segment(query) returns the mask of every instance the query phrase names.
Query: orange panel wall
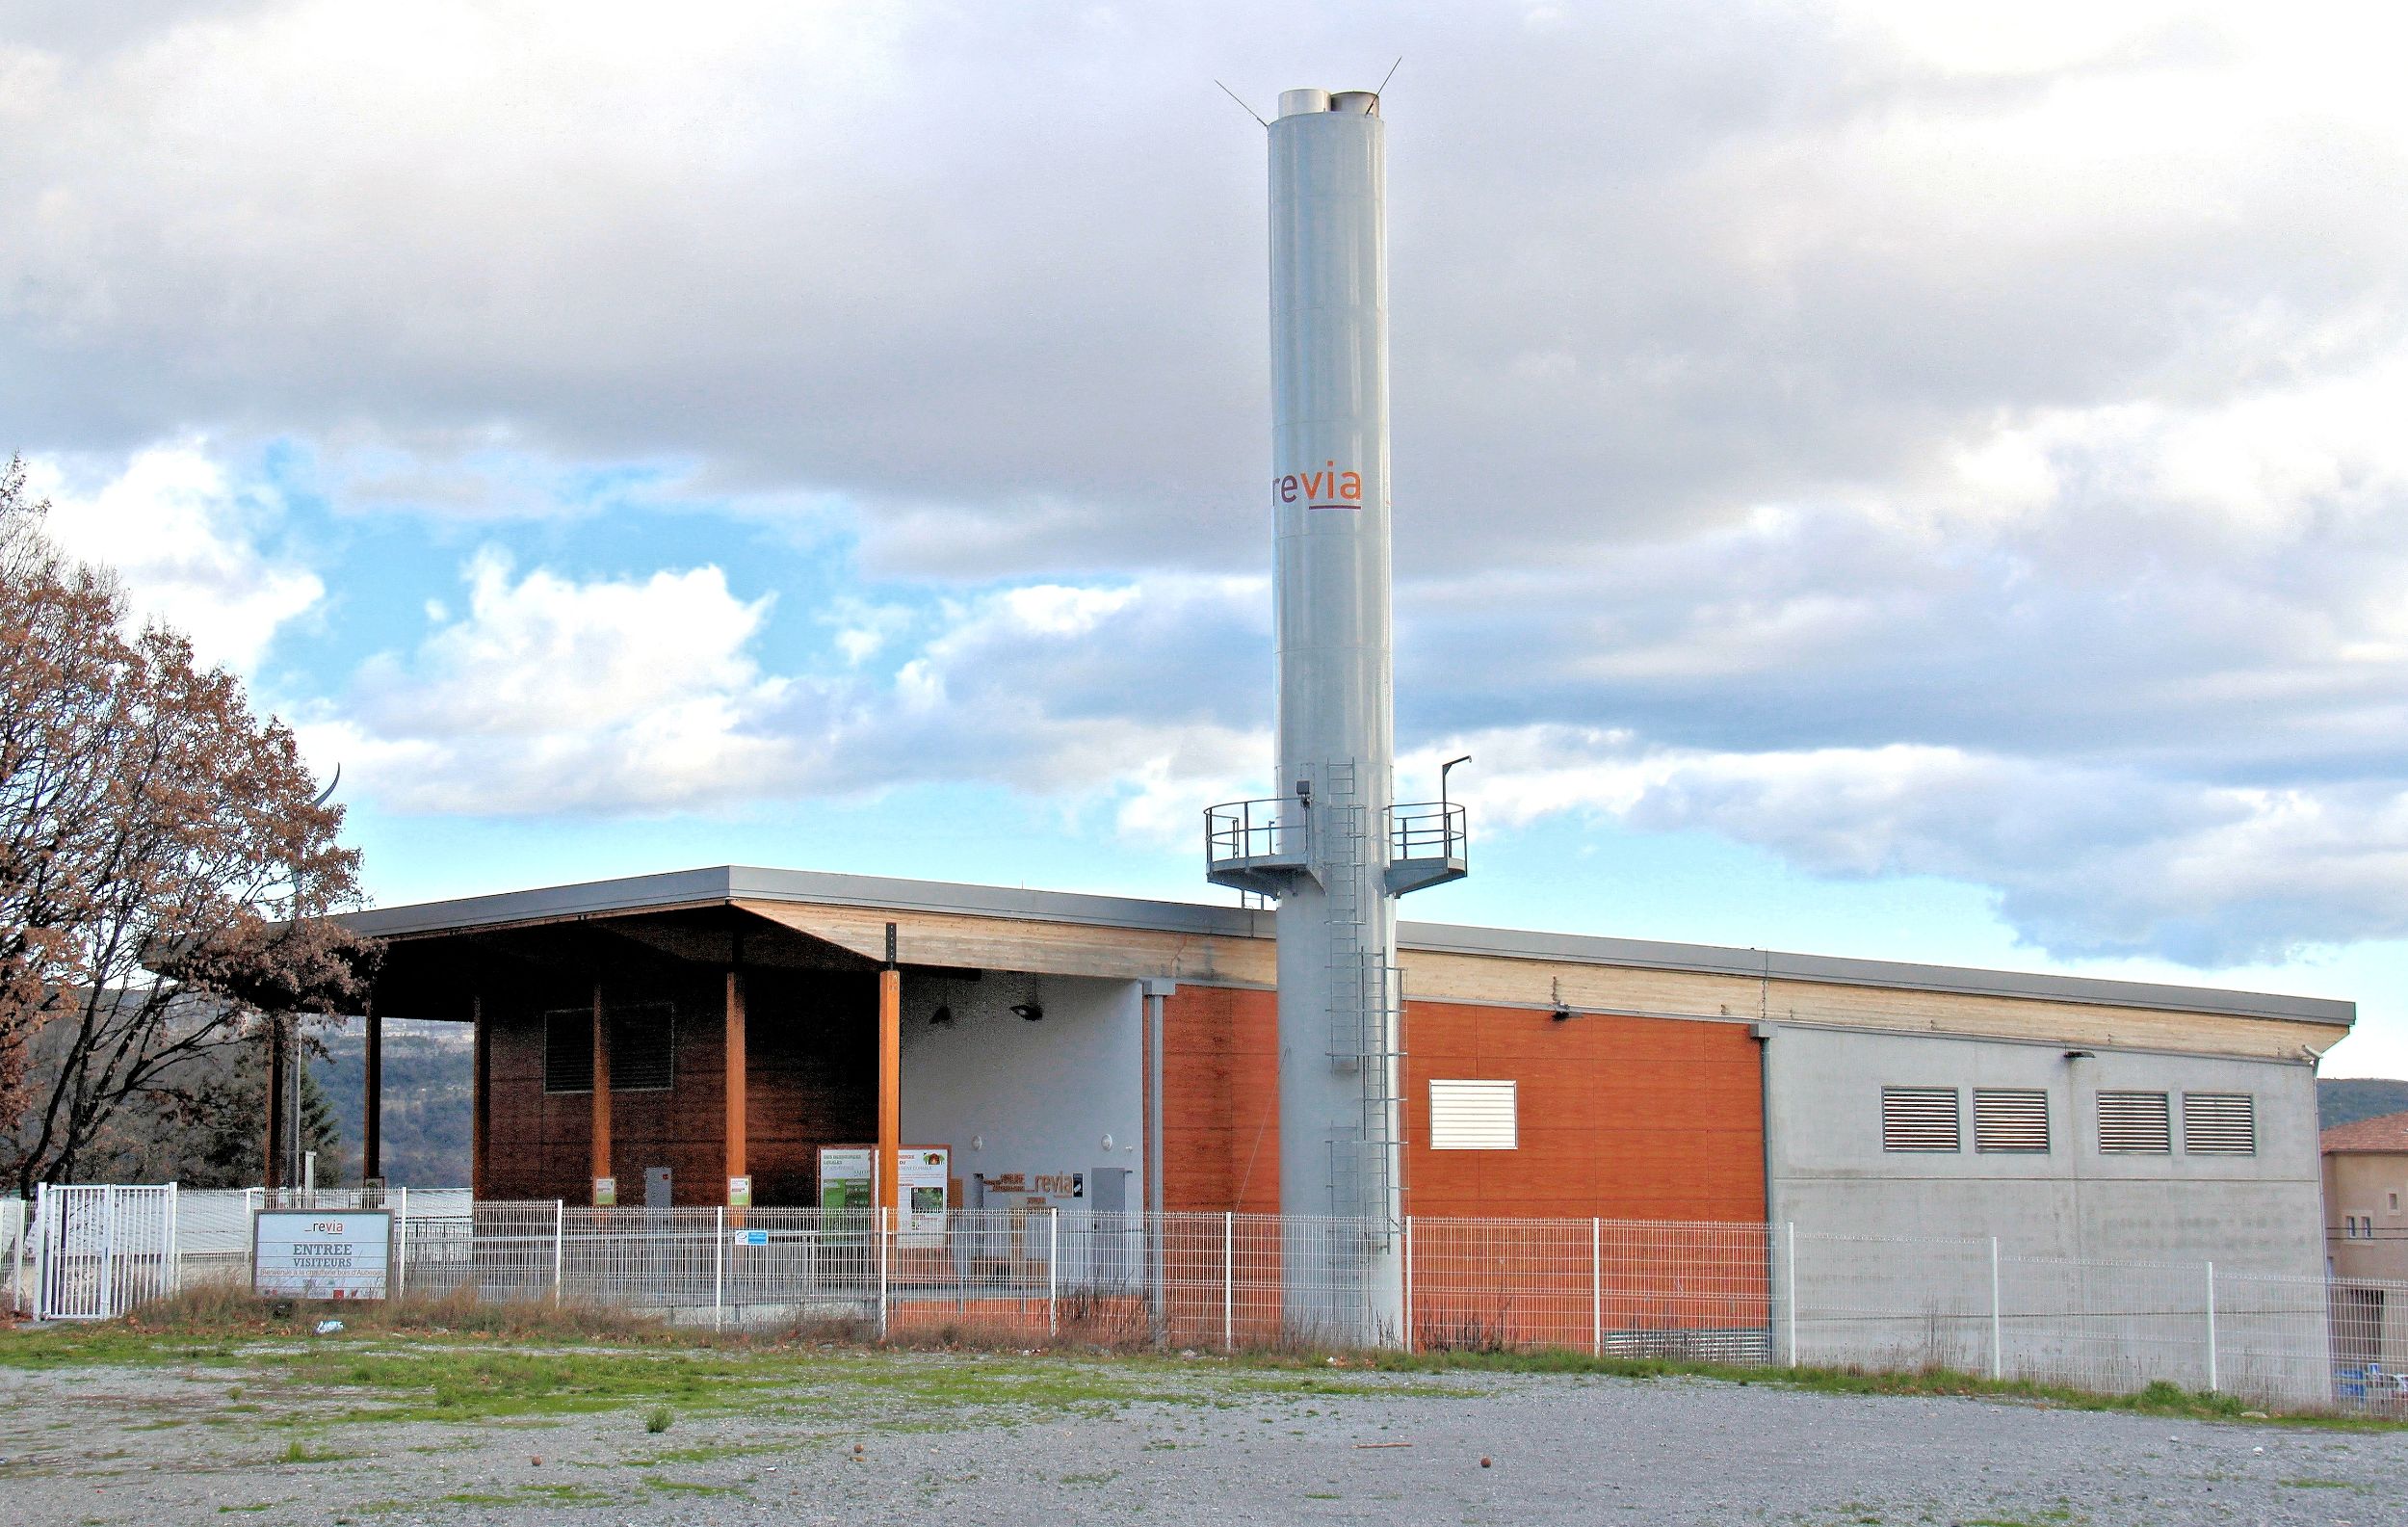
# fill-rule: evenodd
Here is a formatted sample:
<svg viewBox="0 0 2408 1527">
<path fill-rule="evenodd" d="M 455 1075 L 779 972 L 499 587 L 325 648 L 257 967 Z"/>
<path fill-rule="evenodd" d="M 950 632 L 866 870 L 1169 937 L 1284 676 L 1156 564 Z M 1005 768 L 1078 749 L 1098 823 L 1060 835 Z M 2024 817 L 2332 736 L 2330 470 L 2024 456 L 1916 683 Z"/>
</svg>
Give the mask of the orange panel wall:
<svg viewBox="0 0 2408 1527">
<path fill-rule="evenodd" d="M 1164 1207 L 1169 1211 L 1276 1213 L 1279 1207 L 1276 1019 L 1276 995 L 1270 991 L 1184 986 L 1165 1000 L 1163 1095 Z"/>
<path fill-rule="evenodd" d="M 1406 1209 L 1415 1215 L 1763 1222 L 1766 1212 L 1759 1046 L 1745 1024 L 1585 1015 L 1556 1023 L 1548 1012 L 1412 1002 L 1405 1013 L 1407 1127 Z M 1165 1002 L 1164 1204 L 1173 1210 L 1277 1212 L 1276 996 L 1274 992 L 1184 986 Z M 1512 1151 L 1434 1151 L 1428 1148 L 1427 1085 L 1431 1077 L 1517 1081 L 1520 1147 Z"/>
<path fill-rule="evenodd" d="M 1544 1012 L 1413 1002 L 1406 1011 L 1407 1207 L 1416 1216 L 1563 1217 L 1762 1223 L 1766 1215 L 1761 1065 L 1758 1045 L 1748 1025 L 1586 1014 L 1557 1022 Z M 1507 1152 L 1429 1149 L 1428 1080 L 1435 1078 L 1516 1080 L 1519 1148 Z"/>
</svg>

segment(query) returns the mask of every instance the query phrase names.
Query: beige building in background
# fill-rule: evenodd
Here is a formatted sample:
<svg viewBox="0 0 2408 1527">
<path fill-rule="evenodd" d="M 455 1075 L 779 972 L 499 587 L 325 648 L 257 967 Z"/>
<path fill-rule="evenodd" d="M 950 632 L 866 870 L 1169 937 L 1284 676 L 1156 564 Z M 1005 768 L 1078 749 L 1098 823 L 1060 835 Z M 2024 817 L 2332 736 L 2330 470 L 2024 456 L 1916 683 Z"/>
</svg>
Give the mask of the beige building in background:
<svg viewBox="0 0 2408 1527">
<path fill-rule="evenodd" d="M 2408 1338 L 2408 1290 L 2380 1284 L 2408 1282 L 2408 1111 L 2336 1127 L 2321 1134 L 2328 1256 L 2334 1278 L 2334 1337 L 2337 1361 L 2344 1368 L 2365 1366 L 2386 1350 L 2397 1353 Z"/>
</svg>

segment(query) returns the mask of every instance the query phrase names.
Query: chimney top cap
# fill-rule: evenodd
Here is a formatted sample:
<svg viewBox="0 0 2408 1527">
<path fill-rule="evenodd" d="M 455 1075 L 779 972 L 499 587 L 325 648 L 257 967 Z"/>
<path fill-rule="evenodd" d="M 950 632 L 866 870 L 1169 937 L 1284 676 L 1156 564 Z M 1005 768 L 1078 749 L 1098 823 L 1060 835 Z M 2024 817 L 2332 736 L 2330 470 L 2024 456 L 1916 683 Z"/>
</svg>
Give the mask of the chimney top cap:
<svg viewBox="0 0 2408 1527">
<path fill-rule="evenodd" d="M 1284 91 L 1280 96 L 1279 113 L 1281 118 L 1330 113 L 1369 116 L 1378 116 L 1378 95 L 1376 92 L 1359 91 L 1332 92 L 1319 88 Z"/>
</svg>

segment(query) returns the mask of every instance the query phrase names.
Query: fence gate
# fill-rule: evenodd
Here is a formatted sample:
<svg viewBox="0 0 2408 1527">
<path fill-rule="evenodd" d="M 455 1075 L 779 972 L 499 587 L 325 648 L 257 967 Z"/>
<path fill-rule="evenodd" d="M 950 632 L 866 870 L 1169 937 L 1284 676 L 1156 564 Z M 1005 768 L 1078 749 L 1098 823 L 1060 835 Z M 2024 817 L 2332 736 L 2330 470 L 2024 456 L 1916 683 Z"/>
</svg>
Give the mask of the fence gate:
<svg viewBox="0 0 2408 1527">
<path fill-rule="evenodd" d="M 170 1290 L 174 1261 L 175 1186 L 42 1185 L 37 1201 L 34 1234 L 38 1248 L 37 1317 L 55 1320 L 105 1319 L 120 1316 L 137 1303 L 165 1296 Z"/>
</svg>

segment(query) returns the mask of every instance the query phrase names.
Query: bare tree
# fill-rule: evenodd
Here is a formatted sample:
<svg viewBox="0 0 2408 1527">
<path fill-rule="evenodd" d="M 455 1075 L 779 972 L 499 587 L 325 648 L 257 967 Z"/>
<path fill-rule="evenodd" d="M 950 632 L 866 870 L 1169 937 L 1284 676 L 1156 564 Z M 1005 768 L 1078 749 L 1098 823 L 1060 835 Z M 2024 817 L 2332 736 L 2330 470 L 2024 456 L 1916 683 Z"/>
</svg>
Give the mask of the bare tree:
<svg viewBox="0 0 2408 1527">
<path fill-rule="evenodd" d="M 157 623 L 129 636 L 125 600 L 112 575 L 64 557 L 40 531 L 45 505 L 27 502 L 20 462 L 0 477 L 0 1121 L 11 1120 L 0 1165 L 20 1186 L 73 1178 L 78 1160 L 129 1097 L 172 1104 L 183 1061 L 252 1036 L 259 1016 L 338 1012 L 355 997 L 369 944 L 328 919 L 359 902 L 358 855 L 337 842 L 343 808 L 323 802 L 287 727 L 252 717 L 241 681 L 222 670 L 196 667 L 189 641 Z M 26 1057 L 39 1043 L 43 1085 L 28 1091 Z"/>
</svg>

